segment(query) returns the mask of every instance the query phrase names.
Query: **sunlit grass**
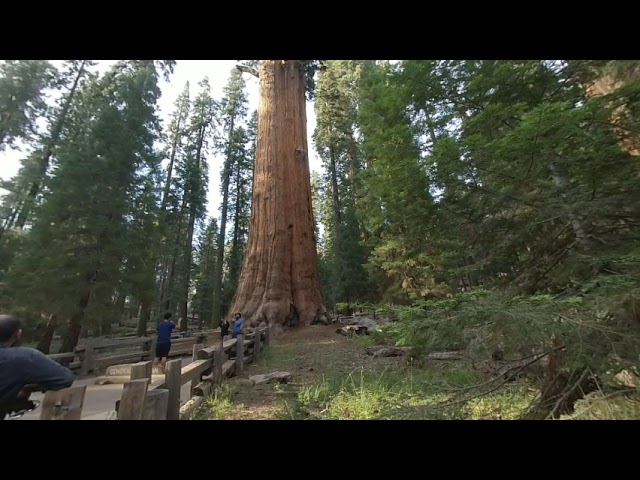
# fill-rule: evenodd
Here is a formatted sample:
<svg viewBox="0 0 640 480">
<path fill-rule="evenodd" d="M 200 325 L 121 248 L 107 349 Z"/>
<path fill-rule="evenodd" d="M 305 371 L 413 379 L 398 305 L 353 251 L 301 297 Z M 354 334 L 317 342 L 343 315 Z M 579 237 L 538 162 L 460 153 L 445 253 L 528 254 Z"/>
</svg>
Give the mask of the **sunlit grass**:
<svg viewBox="0 0 640 480">
<path fill-rule="evenodd" d="M 234 386 L 228 383 L 223 385 L 207 398 L 203 407 L 195 418 L 202 420 L 215 420 L 224 419 L 235 410 L 242 408 L 242 405 L 235 405 L 233 402 L 232 397 L 234 390 Z"/>
</svg>

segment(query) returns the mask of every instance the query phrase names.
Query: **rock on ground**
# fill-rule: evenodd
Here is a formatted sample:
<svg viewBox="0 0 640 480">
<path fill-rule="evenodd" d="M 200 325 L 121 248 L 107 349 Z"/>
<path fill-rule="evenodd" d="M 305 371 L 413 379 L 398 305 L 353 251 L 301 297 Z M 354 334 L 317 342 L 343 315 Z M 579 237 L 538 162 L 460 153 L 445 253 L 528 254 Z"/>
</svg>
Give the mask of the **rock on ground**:
<svg viewBox="0 0 640 480">
<path fill-rule="evenodd" d="M 250 376 L 249 379 L 253 385 L 267 384 L 276 382 L 279 383 L 286 383 L 292 378 L 292 374 L 288 372 L 273 372 L 268 374 Z"/>
<path fill-rule="evenodd" d="M 336 333 L 346 336 L 353 334 L 359 335 L 368 334 L 368 328 L 363 326 L 352 325 L 348 325 L 340 328 L 336 330 Z"/>
<path fill-rule="evenodd" d="M 342 323 L 349 326 L 353 326 L 364 327 L 370 330 L 375 330 L 379 329 L 378 324 L 373 320 L 369 318 L 365 317 L 358 317 L 360 318 L 345 319 Z"/>
<path fill-rule="evenodd" d="M 411 347 L 380 346 L 372 346 L 365 349 L 367 354 L 376 357 L 393 357 L 402 356 L 411 352 Z"/>
<path fill-rule="evenodd" d="M 383 346 L 372 346 L 366 348 L 366 353 L 375 357 L 394 357 L 407 355 L 411 355 L 413 351 L 413 347 L 403 347 L 387 346 L 381 345 Z M 457 360 L 463 357 L 462 356 L 461 352 L 454 351 L 452 352 L 434 352 L 427 355 L 426 358 L 430 360 Z"/>
<path fill-rule="evenodd" d="M 636 388 L 640 387 L 640 381 L 639 377 L 635 374 L 628 370 L 624 369 L 619 372 L 614 377 L 619 384 L 626 387 L 631 388 Z"/>
</svg>

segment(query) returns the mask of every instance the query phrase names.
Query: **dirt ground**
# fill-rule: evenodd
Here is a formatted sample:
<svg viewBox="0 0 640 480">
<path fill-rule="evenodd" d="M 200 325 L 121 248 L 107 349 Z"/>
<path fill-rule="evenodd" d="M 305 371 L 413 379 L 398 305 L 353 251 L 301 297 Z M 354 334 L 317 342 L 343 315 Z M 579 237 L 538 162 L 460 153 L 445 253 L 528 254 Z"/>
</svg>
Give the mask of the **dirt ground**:
<svg viewBox="0 0 640 480">
<path fill-rule="evenodd" d="M 294 418 L 287 401 L 287 397 L 307 385 L 318 384 L 324 376 L 359 375 L 363 372 L 379 372 L 391 367 L 401 368 L 405 361 L 401 358 L 376 358 L 366 355 L 362 342 L 357 338 L 349 338 L 335 333 L 340 325 L 335 324 L 327 326 L 316 325 L 305 328 L 295 328 L 287 330 L 278 338 L 272 339 L 271 347 L 257 364 L 250 364 L 246 366 L 242 376 L 226 380 L 222 392 L 226 392 L 230 399 L 225 408 L 218 408 L 218 419 L 279 419 Z M 249 376 L 269 373 L 276 371 L 284 371 L 293 374 L 287 385 L 277 384 L 250 385 L 248 381 Z"/>
</svg>

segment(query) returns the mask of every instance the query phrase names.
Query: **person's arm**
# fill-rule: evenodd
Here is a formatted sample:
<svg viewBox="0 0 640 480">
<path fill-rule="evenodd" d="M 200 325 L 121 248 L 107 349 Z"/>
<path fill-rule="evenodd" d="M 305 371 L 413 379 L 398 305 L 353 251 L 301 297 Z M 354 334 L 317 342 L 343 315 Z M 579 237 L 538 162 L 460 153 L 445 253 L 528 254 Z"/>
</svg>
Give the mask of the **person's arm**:
<svg viewBox="0 0 640 480">
<path fill-rule="evenodd" d="M 28 385 L 38 386 L 36 388 L 28 388 L 32 391 L 40 390 L 44 391 L 51 390 L 59 390 L 70 387 L 74 381 L 74 375 L 70 370 L 51 359 L 41 352 L 33 349 L 24 381 Z"/>
</svg>

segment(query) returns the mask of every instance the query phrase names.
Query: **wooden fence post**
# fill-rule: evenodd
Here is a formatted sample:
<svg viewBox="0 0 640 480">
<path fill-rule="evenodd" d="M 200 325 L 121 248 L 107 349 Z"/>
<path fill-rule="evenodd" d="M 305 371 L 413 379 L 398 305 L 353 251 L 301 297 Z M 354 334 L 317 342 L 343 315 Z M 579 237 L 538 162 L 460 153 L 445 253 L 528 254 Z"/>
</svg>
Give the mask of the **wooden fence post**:
<svg viewBox="0 0 640 480">
<path fill-rule="evenodd" d="M 192 362 L 195 362 L 198 358 L 198 353 L 199 351 L 204 349 L 205 345 L 202 343 L 197 343 L 193 345 L 192 358 Z M 199 376 L 199 378 L 192 380 L 190 390 L 191 393 L 200 382 L 201 376 Z"/>
<path fill-rule="evenodd" d="M 136 363 L 131 366 L 131 371 L 130 380 L 144 379 L 148 379 L 150 383 L 152 378 L 152 373 L 153 361 L 144 361 Z"/>
<path fill-rule="evenodd" d="M 222 383 L 222 369 L 224 361 L 224 356 L 223 343 L 220 343 L 214 350 L 213 368 L 212 377 L 212 381 L 214 388 L 220 387 Z"/>
<path fill-rule="evenodd" d="M 79 372 L 81 376 L 86 376 L 94 369 L 95 363 L 94 359 L 95 355 L 94 344 L 90 339 L 86 344 L 83 357 L 81 361 L 80 372 Z"/>
<path fill-rule="evenodd" d="M 242 375 L 243 371 L 244 361 L 244 346 L 243 335 L 239 334 L 236 338 L 237 341 L 236 346 L 236 375 L 238 376 Z"/>
<path fill-rule="evenodd" d="M 143 344 L 143 351 L 148 352 L 148 355 L 147 360 L 149 360 L 153 361 L 155 359 L 155 355 L 157 339 L 154 335 L 150 342 Z"/>
<path fill-rule="evenodd" d="M 118 410 L 118 420 L 142 420 L 145 407 L 145 399 L 149 382 L 147 378 L 139 378 L 126 383 L 123 387 L 123 391 Z"/>
<path fill-rule="evenodd" d="M 257 329 L 254 336 L 254 342 L 253 359 L 253 363 L 256 364 L 260 358 L 261 350 L 261 342 L 262 330 L 258 329 Z"/>
<path fill-rule="evenodd" d="M 179 415 L 181 391 L 181 375 L 182 363 L 181 359 L 175 359 L 166 363 L 165 386 L 169 392 L 166 420 L 179 420 Z"/>
<path fill-rule="evenodd" d="M 83 386 L 72 387 L 56 391 L 50 391 L 46 392 L 42 403 L 42 407 L 40 420 L 80 420 L 82 415 L 82 411 L 87 385 Z"/>
<path fill-rule="evenodd" d="M 144 409 L 142 420 L 166 420 L 169 396 L 169 390 L 165 389 L 155 389 L 148 392 L 145 398 Z"/>
</svg>

